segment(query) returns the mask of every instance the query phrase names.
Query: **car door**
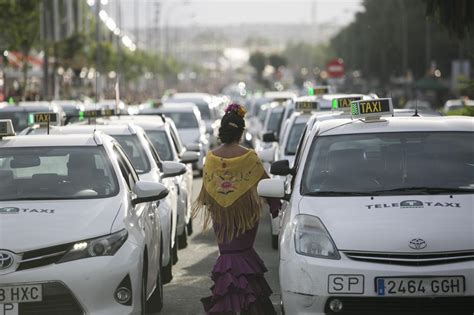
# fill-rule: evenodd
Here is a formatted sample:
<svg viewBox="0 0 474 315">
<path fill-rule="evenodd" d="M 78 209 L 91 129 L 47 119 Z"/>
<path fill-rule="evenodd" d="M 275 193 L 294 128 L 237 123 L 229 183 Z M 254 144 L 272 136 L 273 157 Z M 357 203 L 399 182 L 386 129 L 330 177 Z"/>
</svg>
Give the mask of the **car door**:
<svg viewBox="0 0 474 315">
<path fill-rule="evenodd" d="M 147 288 L 147 292 L 151 292 L 155 288 L 157 276 L 160 269 L 160 242 L 161 240 L 159 219 L 157 213 L 156 202 L 139 203 L 134 207 L 133 212 L 137 217 L 138 221 L 139 232 L 143 235 L 147 251 L 148 259 Z M 116 154 L 120 169 L 130 191 L 130 195 L 133 196 L 133 189 L 135 184 L 138 180 L 138 176 L 131 163 L 119 145 L 114 145 L 114 153 Z"/>
</svg>

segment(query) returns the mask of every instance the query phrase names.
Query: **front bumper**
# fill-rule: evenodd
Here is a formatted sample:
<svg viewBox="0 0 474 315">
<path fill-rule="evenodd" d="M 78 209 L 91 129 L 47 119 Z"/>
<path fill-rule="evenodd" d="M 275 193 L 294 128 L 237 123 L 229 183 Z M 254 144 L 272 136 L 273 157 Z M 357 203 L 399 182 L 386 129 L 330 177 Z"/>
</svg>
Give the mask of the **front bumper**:
<svg viewBox="0 0 474 315">
<path fill-rule="evenodd" d="M 328 308 L 330 300 L 336 298 L 340 299 L 345 305 L 342 311 L 336 314 L 369 314 L 373 311 L 379 314 L 420 314 L 419 305 L 439 305 L 434 311 L 453 306 L 459 307 L 446 314 L 463 314 L 464 309 L 470 310 L 470 314 L 474 314 L 474 269 L 471 261 L 464 262 L 420 267 L 361 262 L 352 260 L 342 254 L 340 260 L 321 259 L 303 256 L 294 253 L 281 258 L 279 271 L 282 295 L 282 299 L 286 314 L 332 314 Z M 376 277 L 418 277 L 420 276 L 463 276 L 465 280 L 465 293 L 461 296 L 449 296 L 409 297 L 381 297 L 376 294 L 375 281 Z M 363 275 L 363 288 L 361 293 L 355 294 L 335 294 L 329 293 L 329 275 Z M 433 310 L 430 306 L 427 310 Z M 439 314 L 433 311 L 431 313 Z"/>
<path fill-rule="evenodd" d="M 140 314 L 140 305 L 142 262 L 142 250 L 127 239 L 115 256 L 107 256 L 82 259 L 59 264 L 52 264 L 40 267 L 13 272 L 0 277 L 0 285 L 13 285 L 33 283 L 43 285 L 43 301 L 34 303 L 19 303 L 20 314 L 50 315 L 55 314 L 92 314 L 97 315 L 124 314 Z M 128 274 L 130 276 L 132 291 L 132 306 L 125 306 L 115 301 L 114 293 L 120 283 Z"/>
</svg>

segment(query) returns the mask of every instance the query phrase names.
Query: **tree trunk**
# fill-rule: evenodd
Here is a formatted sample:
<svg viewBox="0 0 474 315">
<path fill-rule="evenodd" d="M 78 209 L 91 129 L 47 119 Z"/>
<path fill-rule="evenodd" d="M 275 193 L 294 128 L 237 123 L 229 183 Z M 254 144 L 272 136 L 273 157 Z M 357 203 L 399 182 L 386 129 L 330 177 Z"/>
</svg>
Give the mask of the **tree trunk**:
<svg viewBox="0 0 474 315">
<path fill-rule="evenodd" d="M 23 51 L 22 52 L 23 56 L 22 75 L 23 75 L 22 82 L 22 93 L 21 98 L 24 102 L 26 99 L 26 94 L 28 79 L 28 59 L 30 51 L 30 49 L 28 49 Z"/>
</svg>

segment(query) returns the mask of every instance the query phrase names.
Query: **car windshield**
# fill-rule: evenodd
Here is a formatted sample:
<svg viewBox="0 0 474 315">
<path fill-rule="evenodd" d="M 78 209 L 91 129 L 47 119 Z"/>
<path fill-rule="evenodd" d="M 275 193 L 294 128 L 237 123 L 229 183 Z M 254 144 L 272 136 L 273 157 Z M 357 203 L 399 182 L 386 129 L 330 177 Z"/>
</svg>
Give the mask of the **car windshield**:
<svg viewBox="0 0 474 315">
<path fill-rule="evenodd" d="M 164 112 L 164 114 L 172 120 L 175 124 L 175 126 L 179 129 L 192 129 L 199 128 L 199 125 L 196 117 L 193 113 L 189 112 Z"/>
<path fill-rule="evenodd" d="M 184 99 L 173 99 L 169 102 L 174 103 L 192 103 L 196 105 L 200 111 L 201 117 L 204 120 L 211 120 L 212 118 L 209 104 L 205 101 L 200 100 L 183 98 Z"/>
<path fill-rule="evenodd" d="M 302 181 L 302 193 L 312 195 L 346 195 L 350 193 L 366 195 L 415 194 L 461 192 L 474 192 L 474 133 L 468 132 L 407 132 L 403 133 L 363 134 L 328 136 L 321 136 L 314 141 L 308 156 Z"/>
<path fill-rule="evenodd" d="M 139 139 L 137 135 L 114 135 L 113 137 L 119 142 L 122 147 L 129 158 L 133 166 L 136 170 L 138 174 L 141 174 L 149 172 L 151 168 L 149 160 L 142 145 L 141 144 Z"/>
<path fill-rule="evenodd" d="M 300 138 L 305 126 L 305 123 L 297 123 L 299 124 L 294 124 L 290 131 L 290 132 L 286 146 L 285 151 L 285 155 L 295 155 Z"/>
<path fill-rule="evenodd" d="M 276 132 L 277 134 L 279 133 L 280 125 L 281 120 L 283 115 L 283 110 L 279 109 L 280 110 L 273 110 L 270 115 L 267 130 L 267 132 Z"/>
<path fill-rule="evenodd" d="M 103 148 L 95 147 L 29 147 L 25 148 L 0 148 L 0 200 L 37 200 L 60 199 L 85 199 L 110 197 L 118 193 L 118 184 L 110 162 Z"/>
<path fill-rule="evenodd" d="M 19 132 L 24 129 L 28 127 L 29 123 L 33 123 L 34 122 L 29 120 L 30 117 L 28 112 L 4 112 L 0 111 L 0 119 L 10 119 L 16 132 Z"/>
<path fill-rule="evenodd" d="M 166 161 L 170 161 L 173 160 L 173 156 L 171 148 L 169 141 L 169 139 L 165 131 L 161 130 L 147 130 L 146 132 L 150 139 L 157 152 L 162 160 Z"/>
</svg>

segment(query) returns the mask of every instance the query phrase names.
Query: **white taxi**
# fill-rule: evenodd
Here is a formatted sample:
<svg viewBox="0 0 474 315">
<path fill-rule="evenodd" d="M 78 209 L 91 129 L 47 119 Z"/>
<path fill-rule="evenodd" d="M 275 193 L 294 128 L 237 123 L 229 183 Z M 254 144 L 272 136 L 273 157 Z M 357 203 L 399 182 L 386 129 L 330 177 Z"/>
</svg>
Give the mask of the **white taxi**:
<svg viewBox="0 0 474 315">
<path fill-rule="evenodd" d="M 132 123 L 118 125 L 71 125 L 55 128 L 51 130 L 51 134 L 62 134 L 66 135 L 79 134 L 89 134 L 96 130 L 100 130 L 111 136 L 120 143 L 135 169 L 138 174 L 140 179 L 158 183 L 162 183 L 169 189 L 169 194 L 158 206 L 162 231 L 163 247 L 163 278 L 162 276 L 163 283 L 169 283 L 172 279 L 172 265 L 176 263 L 178 259 L 177 230 L 178 201 L 177 190 L 173 177 L 184 174 L 186 170 L 184 164 L 173 162 L 162 162 L 155 150 L 150 140 L 142 128 Z"/>
<path fill-rule="evenodd" d="M 289 204 L 283 218 L 280 240 L 280 263 L 279 272 L 283 306 L 286 314 L 364 314 L 375 313 L 410 314 L 422 310 L 434 313 L 457 314 L 472 314 L 474 294 L 474 215 L 473 211 L 474 191 L 474 119 L 466 117 L 379 117 L 391 111 L 391 101 L 387 99 L 353 102 L 353 117 L 315 122 L 298 151 L 294 167 L 290 168 L 288 161 L 277 161 L 272 166 L 272 173 L 283 176 L 294 174 L 290 195 L 286 194 L 284 181 L 280 179 L 268 179 L 260 182 L 258 189 L 260 196 L 288 199 Z"/>
<path fill-rule="evenodd" d="M 100 132 L 92 132 L 87 135 L 1 137 L 13 134 L 12 123 L 0 120 L 0 314 L 29 314 L 145 314 L 146 310 L 158 312 L 163 304 L 161 276 L 161 231 L 156 201 L 165 198 L 169 190 L 163 185 L 155 182 L 141 181 L 119 143 L 112 138 Z"/>
<path fill-rule="evenodd" d="M 193 178 L 192 163 L 196 163 L 199 158 L 199 153 L 191 151 L 187 151 L 182 144 L 179 134 L 172 120 L 160 115 L 138 115 L 134 116 L 112 116 L 107 120 L 102 121 L 105 124 L 121 124 L 131 122 L 143 128 L 157 152 L 162 160 L 167 161 L 186 163 L 186 173 L 181 176 L 175 178 L 175 184 L 177 185 L 178 205 L 177 223 L 178 249 L 186 248 L 187 244 L 187 235 L 191 235 L 193 230 L 192 214 Z"/>
</svg>

